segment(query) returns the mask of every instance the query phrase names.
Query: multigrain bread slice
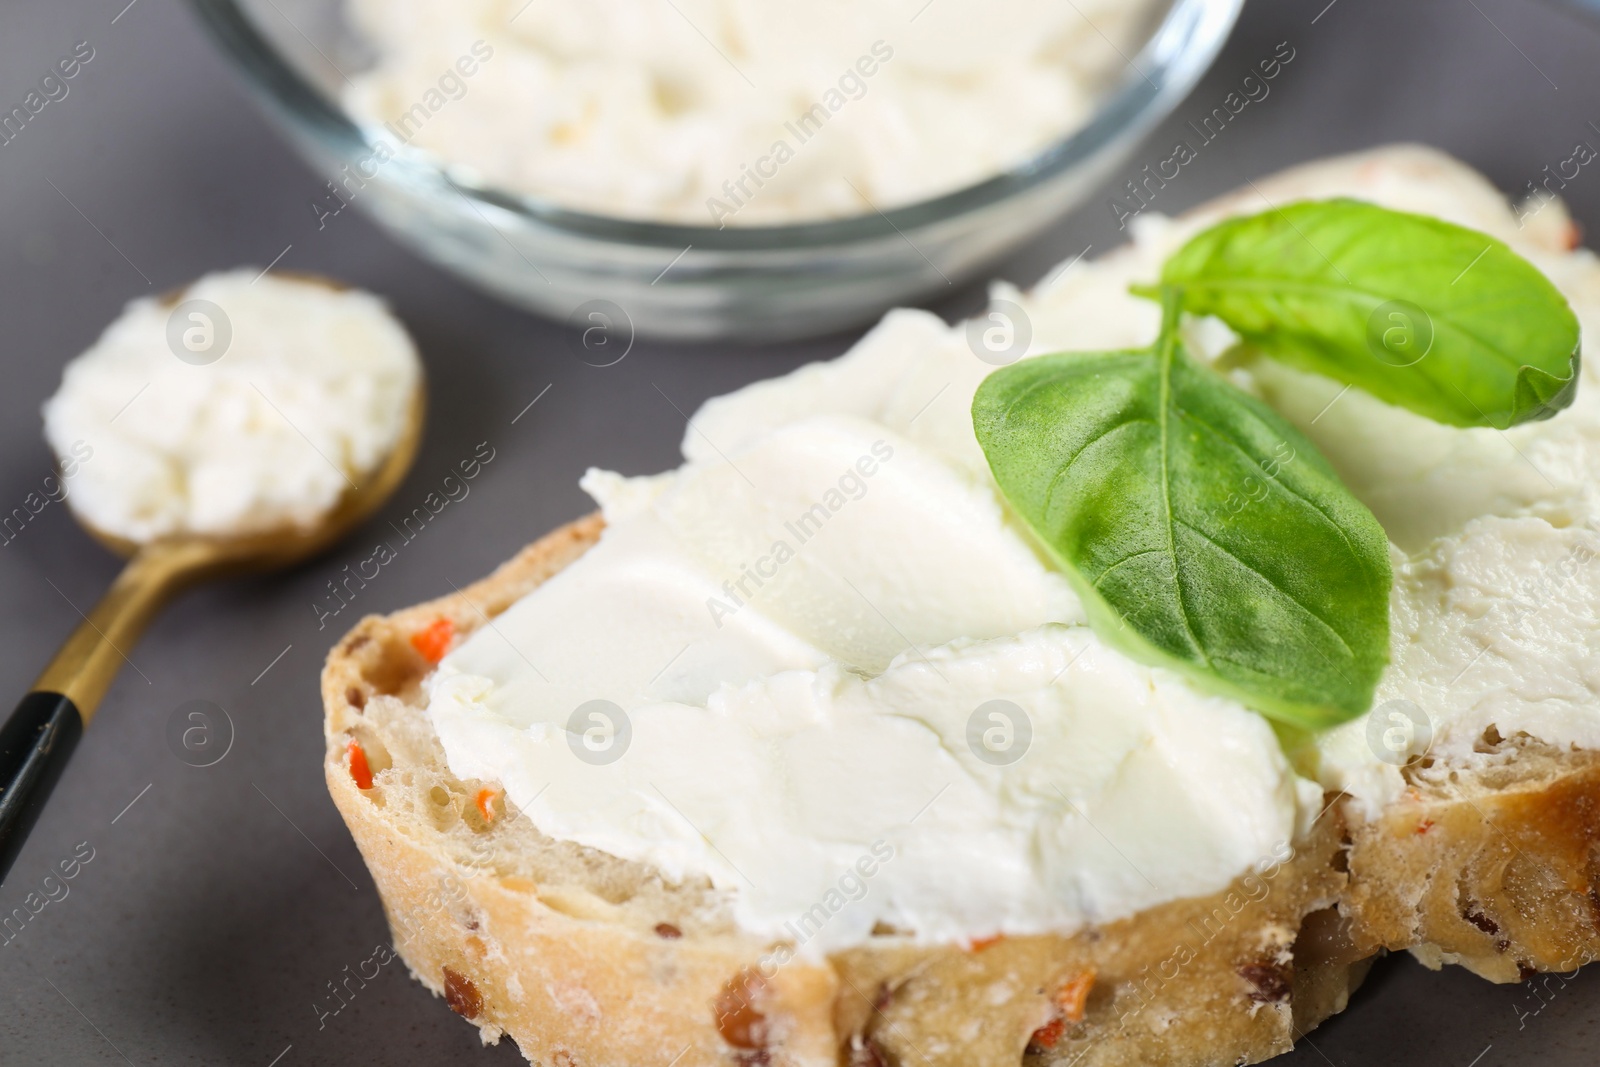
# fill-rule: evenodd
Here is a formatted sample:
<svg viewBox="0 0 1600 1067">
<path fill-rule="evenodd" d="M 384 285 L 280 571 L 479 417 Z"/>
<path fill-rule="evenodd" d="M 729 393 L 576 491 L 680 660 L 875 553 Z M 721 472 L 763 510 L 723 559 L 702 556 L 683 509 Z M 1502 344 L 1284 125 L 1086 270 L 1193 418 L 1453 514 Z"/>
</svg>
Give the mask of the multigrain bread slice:
<svg viewBox="0 0 1600 1067">
<path fill-rule="evenodd" d="M 1479 743 L 1471 769 L 1423 759 L 1405 772 L 1410 785 L 1402 799 L 1371 820 L 1352 820 L 1349 878 L 1339 909 L 1352 919 L 1352 940 L 1361 952 L 1406 948 L 1430 968 L 1453 962 L 1495 982 L 1514 982 L 1538 971 L 1567 971 L 1600 957 L 1600 752 L 1557 748 L 1521 735 L 1504 739 L 1491 727 Z"/>
<path fill-rule="evenodd" d="M 1255 1062 L 1289 1050 L 1297 1036 L 1341 1009 L 1377 951 L 1405 948 L 1432 965 L 1455 961 L 1494 981 L 1511 981 L 1532 970 L 1567 970 L 1600 952 L 1600 754 L 1545 749 L 1524 739 L 1484 738 L 1485 759 L 1471 769 L 1418 764 L 1406 798 L 1373 821 L 1358 821 L 1337 796 L 1290 852 L 1212 897 L 1176 901 L 1076 935 L 1015 938 L 971 946 L 925 946 L 893 931 L 823 960 L 781 960 L 780 948 L 738 930 L 726 897 L 704 882 L 669 886 L 649 867 L 542 835 L 486 783 L 452 778 L 423 706 L 422 682 L 431 666 L 410 640 L 446 618 L 460 635 L 470 634 L 583 553 L 600 536 L 602 521 L 592 515 L 535 542 L 489 577 L 452 596 L 360 623 L 332 651 L 323 675 L 327 784 L 375 879 L 399 950 L 415 977 L 479 1027 L 486 1042 L 510 1033 L 531 1062 L 549 1067 L 702 1067 L 734 1065 L 889 1067 L 1200 1065 Z M 359 746 L 372 774 L 368 789 L 352 775 L 351 742 Z"/>
<path fill-rule="evenodd" d="M 452 779 L 423 707 L 421 684 L 431 666 L 410 643 L 444 619 L 467 635 L 580 555 L 601 533 L 593 516 L 557 531 L 466 592 L 390 616 L 365 620 L 333 651 L 325 677 L 328 784 L 378 882 L 401 952 L 416 976 L 494 1039 L 510 1032 L 533 1062 L 550 1065 L 845 1064 L 851 1067 L 954 1067 L 1236 1063 L 1269 1058 L 1344 1004 L 1370 958 L 1385 950 L 1409 949 L 1426 964 L 1459 963 L 1494 981 L 1511 981 L 1537 970 L 1568 970 L 1600 954 L 1600 752 L 1560 748 L 1487 730 L 1469 757 L 1421 760 L 1403 771 L 1408 789 L 1376 815 L 1338 795 L 1288 856 L 1211 897 L 1175 902 L 1069 937 L 1017 938 L 973 946 L 924 947 L 891 930 L 834 957 L 768 966 L 782 951 L 738 930 L 727 897 L 703 882 L 669 886 L 650 868 L 540 835 L 486 783 Z M 1299 170 L 1262 183 L 1275 201 L 1348 189 L 1367 170 L 1456 189 L 1448 159 L 1408 148 L 1334 161 L 1338 181 Z M 1548 252 L 1573 248 L 1577 232 L 1556 206 L 1526 220 Z M 352 741 L 372 764 L 370 789 L 357 784 L 348 760 Z M 1224 200 L 1203 210 L 1222 214 L 1241 206 Z M 1477 179 L 1474 203 L 1495 194 Z"/>
</svg>

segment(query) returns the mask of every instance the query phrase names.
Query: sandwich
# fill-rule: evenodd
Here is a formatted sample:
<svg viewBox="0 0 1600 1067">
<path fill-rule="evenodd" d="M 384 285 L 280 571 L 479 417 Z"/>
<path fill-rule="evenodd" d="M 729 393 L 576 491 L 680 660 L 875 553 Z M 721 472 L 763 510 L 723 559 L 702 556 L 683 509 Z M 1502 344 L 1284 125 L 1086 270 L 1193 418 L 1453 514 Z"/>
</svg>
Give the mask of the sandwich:
<svg viewBox="0 0 1600 1067">
<path fill-rule="evenodd" d="M 1131 1065 L 1253 1063 L 1281 1053 L 1346 1003 L 1377 955 L 1401 950 L 1502 983 L 1583 964 L 1600 950 L 1600 713 L 1593 686 L 1600 598 L 1600 392 L 1584 380 L 1577 337 L 1600 320 L 1600 268 L 1557 199 L 1514 206 L 1467 167 L 1428 149 L 1401 145 L 1293 168 L 1174 220 L 1140 213 L 1122 250 L 1057 271 L 1029 293 L 996 284 L 986 314 L 952 328 L 926 312 L 895 310 L 843 357 L 709 401 L 687 424 L 682 468 L 659 476 L 586 475 L 600 510 L 540 538 L 488 577 L 436 601 L 362 621 L 332 649 L 323 676 L 327 785 L 372 874 L 410 973 L 493 1041 L 508 1033 L 532 1063 L 562 1067 Z"/>
</svg>

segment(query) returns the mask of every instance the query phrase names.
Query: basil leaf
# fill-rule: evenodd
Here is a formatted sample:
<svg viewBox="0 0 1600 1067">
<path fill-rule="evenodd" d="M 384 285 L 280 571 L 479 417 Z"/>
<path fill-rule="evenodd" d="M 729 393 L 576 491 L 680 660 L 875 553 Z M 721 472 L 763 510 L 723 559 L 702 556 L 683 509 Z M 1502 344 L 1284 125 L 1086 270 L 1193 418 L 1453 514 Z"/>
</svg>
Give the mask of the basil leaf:
<svg viewBox="0 0 1600 1067">
<path fill-rule="evenodd" d="M 1204 688 L 1230 695 L 1279 720 L 1310 728 L 1326 727 L 1365 713 L 1388 655 L 1390 567 L 1386 537 L 1373 515 L 1351 495 L 1313 445 L 1273 411 L 1190 358 L 1176 339 L 1174 307 L 1157 349 L 1033 357 L 989 375 L 972 404 L 975 430 L 1001 490 L 1072 579 L 1100 635 L 1132 657 L 1178 669 Z"/>
<path fill-rule="evenodd" d="M 1579 325 L 1564 297 L 1538 269 L 1493 237 L 1432 218 L 1389 210 L 1353 199 L 1299 202 L 1258 215 L 1227 220 L 1197 235 L 1164 265 L 1163 284 L 1183 288 L 1185 311 L 1218 316 L 1258 350 L 1281 360 L 1361 388 L 1386 401 L 1449 425 L 1506 427 L 1549 417 L 1572 402 L 1578 383 Z"/>
</svg>

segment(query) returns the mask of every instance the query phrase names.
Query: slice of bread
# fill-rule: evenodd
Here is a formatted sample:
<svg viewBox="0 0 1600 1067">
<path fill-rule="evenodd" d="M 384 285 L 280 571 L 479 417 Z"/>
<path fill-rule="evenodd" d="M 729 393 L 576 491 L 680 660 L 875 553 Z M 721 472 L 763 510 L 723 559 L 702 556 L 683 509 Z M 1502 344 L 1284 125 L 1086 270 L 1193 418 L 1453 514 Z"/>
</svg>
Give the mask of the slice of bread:
<svg viewBox="0 0 1600 1067">
<path fill-rule="evenodd" d="M 926 946 L 891 928 L 826 959 L 794 958 L 736 926 L 729 896 L 704 881 L 670 885 L 651 867 L 542 835 L 488 783 L 453 778 L 425 710 L 422 683 L 431 666 L 410 640 L 445 618 L 461 636 L 480 628 L 596 542 L 603 524 L 593 515 L 542 538 L 488 578 L 453 596 L 360 623 L 331 653 L 324 675 L 327 784 L 377 882 L 400 952 L 416 977 L 479 1027 L 487 1041 L 509 1032 L 532 1062 L 550 1067 L 698 1067 L 702 1065 L 880 1067 L 1104 1067 L 1254 1063 L 1289 1049 L 1300 1034 L 1343 1007 L 1376 954 L 1407 949 L 1431 967 L 1456 962 L 1493 981 L 1513 982 L 1535 971 L 1566 971 L 1600 955 L 1600 751 L 1561 748 L 1487 729 L 1469 757 L 1423 759 L 1404 769 L 1405 792 L 1373 816 L 1353 798 L 1329 796 L 1323 813 L 1282 859 L 1208 898 L 1174 901 L 1075 935 L 1014 938 L 969 946 Z M 1415 194 L 1424 187 L 1443 213 L 1509 228 L 1498 194 L 1483 179 L 1433 151 L 1400 146 L 1294 169 L 1196 210 L 1190 222 L 1306 196 Z M 1546 206 L 1521 232 L 1552 256 L 1576 245 L 1576 230 L 1558 206 Z M 352 742 L 371 766 L 370 789 L 352 775 Z M 1567 281 L 1585 291 L 1596 282 L 1579 272 Z"/>
<path fill-rule="evenodd" d="M 603 522 L 593 515 L 547 535 L 485 579 L 454 595 L 361 623 L 332 650 L 323 675 L 327 784 L 375 879 L 399 950 L 415 977 L 479 1027 L 486 1042 L 508 1032 L 531 1062 L 549 1067 L 824 1067 L 1014 1067 L 1232 1064 L 1258 1061 L 1288 1050 L 1298 1036 L 1344 1006 L 1375 952 L 1408 947 L 1430 964 L 1460 962 L 1492 980 L 1510 981 L 1531 970 L 1568 969 L 1600 952 L 1600 754 L 1546 750 L 1520 739 L 1485 738 L 1491 759 L 1471 771 L 1419 764 L 1406 799 L 1375 821 L 1356 823 L 1336 796 L 1289 856 L 1211 897 L 1176 901 L 1077 935 L 1016 938 L 968 947 L 920 945 L 892 930 L 822 961 L 788 960 L 734 925 L 728 899 L 705 882 L 670 886 L 651 868 L 541 834 L 486 783 L 452 778 L 425 711 L 421 683 L 431 667 L 410 640 L 443 617 L 465 636 L 582 554 L 599 536 Z M 368 760 L 372 787 L 359 788 L 349 760 L 353 741 Z"/>
</svg>

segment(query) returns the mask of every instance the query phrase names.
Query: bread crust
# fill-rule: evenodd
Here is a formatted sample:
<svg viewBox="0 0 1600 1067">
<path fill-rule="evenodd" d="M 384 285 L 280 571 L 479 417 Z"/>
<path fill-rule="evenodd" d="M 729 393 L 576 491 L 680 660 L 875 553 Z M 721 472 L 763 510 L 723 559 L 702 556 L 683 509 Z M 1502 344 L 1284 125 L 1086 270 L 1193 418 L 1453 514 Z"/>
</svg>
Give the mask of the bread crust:
<svg viewBox="0 0 1600 1067">
<path fill-rule="evenodd" d="M 1165 904 L 1119 922 L 1065 936 L 1018 937 L 980 946 L 924 945 L 891 932 L 824 960 L 794 959 L 761 972 L 775 946 L 738 930 L 723 897 L 706 885 L 666 886 L 649 868 L 541 836 L 512 809 L 485 821 L 473 801 L 490 784 L 452 779 L 423 710 L 421 683 L 430 667 L 409 638 L 444 617 L 463 635 L 477 629 L 582 554 L 600 535 L 603 521 L 594 514 L 536 541 L 488 577 L 457 593 L 386 616 L 365 617 L 331 652 L 323 675 L 327 785 L 375 880 L 399 950 L 415 977 L 479 1027 L 487 1042 L 509 1033 L 532 1063 L 556 1067 L 726 1067 L 730 1065 L 988 1067 L 1082 1063 L 1084 1067 L 1255 1062 L 1288 1050 L 1297 1035 L 1344 1007 L 1379 942 L 1361 941 L 1333 905 L 1348 892 L 1343 805 L 1331 802 L 1310 833 L 1220 894 Z M 358 788 L 347 761 L 350 742 L 361 744 L 374 776 L 371 790 Z M 1087 981 L 1088 995 L 1063 1009 L 1061 991 Z"/>
<path fill-rule="evenodd" d="M 1470 770 L 1422 762 L 1406 770 L 1411 784 L 1404 796 L 1374 819 L 1354 824 L 1349 865 L 1352 880 L 1340 907 L 1355 920 L 1352 936 L 1362 950 L 1407 949 L 1432 969 L 1454 962 L 1496 983 L 1521 981 L 1538 971 L 1569 971 L 1600 956 L 1600 753 L 1544 745 L 1524 735 L 1504 740 L 1492 732 L 1477 745 L 1481 761 Z"/>
</svg>

